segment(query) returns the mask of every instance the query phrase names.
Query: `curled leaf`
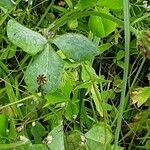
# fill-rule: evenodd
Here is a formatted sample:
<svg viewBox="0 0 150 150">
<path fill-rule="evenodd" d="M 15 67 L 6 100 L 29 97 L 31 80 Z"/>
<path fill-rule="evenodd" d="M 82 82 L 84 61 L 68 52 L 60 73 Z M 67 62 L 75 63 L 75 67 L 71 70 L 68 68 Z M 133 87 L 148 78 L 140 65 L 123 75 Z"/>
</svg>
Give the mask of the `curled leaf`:
<svg viewBox="0 0 150 150">
<path fill-rule="evenodd" d="M 131 98 L 130 96 L 132 103 L 133 104 L 137 103 L 138 108 L 139 107 L 147 101 L 150 97 L 150 87 L 146 87 L 142 88 L 136 88 L 131 94 Z"/>
</svg>

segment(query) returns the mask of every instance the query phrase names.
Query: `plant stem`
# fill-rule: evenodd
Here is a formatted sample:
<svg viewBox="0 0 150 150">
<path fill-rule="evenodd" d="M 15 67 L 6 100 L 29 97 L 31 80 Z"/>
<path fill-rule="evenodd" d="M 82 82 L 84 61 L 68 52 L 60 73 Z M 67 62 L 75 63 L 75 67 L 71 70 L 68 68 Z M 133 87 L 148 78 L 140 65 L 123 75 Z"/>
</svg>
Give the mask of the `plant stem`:
<svg viewBox="0 0 150 150">
<path fill-rule="evenodd" d="M 119 108 L 119 112 L 117 120 L 117 125 L 115 133 L 115 139 L 114 146 L 114 150 L 117 148 L 119 141 L 118 143 L 119 137 L 119 135 L 121 130 L 121 126 L 123 115 L 124 106 L 125 102 L 126 89 L 128 76 L 129 61 L 129 57 L 130 41 L 130 24 L 129 7 L 129 2 L 128 0 L 124 0 L 123 2 L 123 6 L 124 20 L 124 24 L 125 40 L 125 64 L 124 69 L 123 80 L 121 96 Z"/>
<path fill-rule="evenodd" d="M 29 140 L 27 138 L 23 137 L 21 138 L 23 139 L 15 143 L 5 144 L 0 144 L 0 149 L 11 149 L 15 147 L 15 148 L 19 146 L 23 145 L 29 142 Z"/>
<path fill-rule="evenodd" d="M 0 111 L 1 110 L 8 107 L 19 103 L 32 98 L 35 96 L 32 95 L 27 97 L 26 97 L 22 99 L 8 104 L 4 106 L 0 107 Z"/>
<path fill-rule="evenodd" d="M 112 21 L 116 23 L 120 26 L 123 27 L 124 25 L 123 21 L 111 15 L 106 14 L 101 12 L 95 11 L 84 11 L 84 12 L 77 10 L 73 10 L 75 11 L 69 12 L 63 16 L 59 19 L 52 23 L 48 28 L 48 30 L 54 30 L 64 25 L 69 21 L 67 20 L 71 20 L 84 17 L 94 15 L 94 16 L 98 16 Z M 130 28 L 133 33 L 136 34 L 137 34 L 137 30 L 131 26 Z"/>
<path fill-rule="evenodd" d="M 54 1 L 55 0 L 52 0 L 47 8 L 45 12 L 42 16 L 40 20 L 37 24 L 36 28 L 40 25 L 47 14 L 52 5 L 53 5 Z"/>
</svg>

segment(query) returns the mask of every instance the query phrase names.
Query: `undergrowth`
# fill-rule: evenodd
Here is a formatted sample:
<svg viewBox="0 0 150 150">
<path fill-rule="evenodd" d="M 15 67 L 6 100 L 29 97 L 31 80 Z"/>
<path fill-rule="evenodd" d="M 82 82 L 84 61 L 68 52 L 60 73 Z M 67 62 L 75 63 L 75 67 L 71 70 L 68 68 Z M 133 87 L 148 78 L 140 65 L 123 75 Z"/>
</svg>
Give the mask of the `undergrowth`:
<svg viewBox="0 0 150 150">
<path fill-rule="evenodd" d="M 32 150 L 36 150 L 40 149 L 45 150 L 49 149 L 54 150 L 135 150 L 150 149 L 150 101 L 150 65 L 149 61 L 150 57 L 150 6 L 149 1 L 137 0 L 77 0 L 50 0 L 0 0 L 0 113 L 0 149 Z"/>
</svg>

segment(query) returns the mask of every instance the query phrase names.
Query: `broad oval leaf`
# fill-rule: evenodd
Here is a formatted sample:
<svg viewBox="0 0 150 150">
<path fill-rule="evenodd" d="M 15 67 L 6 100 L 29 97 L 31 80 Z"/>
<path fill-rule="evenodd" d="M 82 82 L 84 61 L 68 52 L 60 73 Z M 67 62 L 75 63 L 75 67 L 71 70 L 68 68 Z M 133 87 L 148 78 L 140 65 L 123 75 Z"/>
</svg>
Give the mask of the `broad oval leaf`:
<svg viewBox="0 0 150 150">
<path fill-rule="evenodd" d="M 58 48 L 62 50 L 62 51 L 66 56 L 67 57 L 72 59 L 76 61 L 84 61 L 92 59 L 92 58 L 98 54 L 98 48 L 88 39 L 84 36 L 80 34 L 67 33 L 69 34 L 65 34 L 57 37 L 53 40 L 53 42 L 57 47 L 58 45 Z"/>
<path fill-rule="evenodd" d="M 47 42 L 47 40 L 40 34 L 31 30 L 20 24 L 16 21 L 12 19 L 8 21 L 7 28 L 7 33 L 8 37 L 12 43 L 21 48 L 26 52 L 30 54 L 34 55 L 39 52 L 43 50 Z"/>
<path fill-rule="evenodd" d="M 47 45 L 44 51 L 39 54 L 34 60 L 27 68 L 26 72 L 25 73 L 25 81 L 28 87 L 31 92 L 35 92 L 38 91 L 39 87 L 44 91 L 43 92 L 47 93 L 54 92 L 58 87 L 60 82 L 62 71 L 63 73 L 63 62 L 61 58 L 53 51 L 52 47 L 47 44 Z"/>
<path fill-rule="evenodd" d="M 105 7 L 107 7 L 111 9 L 118 9 L 116 10 L 121 9 L 123 8 L 123 0 L 99 0 L 99 5 Z"/>
<path fill-rule="evenodd" d="M 65 150 L 64 143 L 64 138 L 63 127 L 61 123 L 60 125 L 56 126 L 48 135 L 47 139 L 50 139 L 50 141 L 48 141 L 48 145 L 47 146 L 52 150 Z"/>
<path fill-rule="evenodd" d="M 15 3 L 11 0 L 0 0 L 0 7 L 7 9 L 10 9 L 14 7 L 15 5 Z"/>
<path fill-rule="evenodd" d="M 116 23 L 107 19 L 99 17 L 100 16 L 91 16 L 89 20 L 89 27 L 93 34 L 97 36 L 98 37 L 105 37 L 109 35 L 111 33 L 116 29 Z M 106 10 L 101 10 L 103 9 L 99 10 L 100 11 L 104 13 L 109 14 Z"/>
<path fill-rule="evenodd" d="M 81 9 L 84 9 L 90 7 L 94 7 L 92 6 L 96 5 L 97 0 L 79 0 L 78 6 L 79 5 Z"/>
<path fill-rule="evenodd" d="M 97 123 L 99 124 L 95 124 L 92 128 L 92 129 L 89 130 L 85 135 L 86 141 L 88 145 L 88 146 L 90 145 L 88 144 L 89 142 L 91 147 L 94 143 L 98 143 L 104 145 L 106 144 L 107 145 L 111 143 L 112 138 L 112 134 L 109 126 L 104 123 Z M 92 145 L 91 143 L 92 141 Z"/>
</svg>

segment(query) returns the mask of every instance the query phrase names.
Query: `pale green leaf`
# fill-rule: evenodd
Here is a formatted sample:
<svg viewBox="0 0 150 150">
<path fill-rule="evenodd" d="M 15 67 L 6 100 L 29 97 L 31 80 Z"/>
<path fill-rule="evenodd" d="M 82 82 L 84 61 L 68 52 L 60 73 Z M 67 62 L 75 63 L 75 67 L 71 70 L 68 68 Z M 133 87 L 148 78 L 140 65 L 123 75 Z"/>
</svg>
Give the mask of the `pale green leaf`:
<svg viewBox="0 0 150 150">
<path fill-rule="evenodd" d="M 143 88 L 138 88 L 134 89 L 134 90 L 131 94 L 131 99 L 133 104 L 137 103 L 138 108 L 139 107 L 147 101 L 150 97 L 150 87 L 145 87 Z"/>
<path fill-rule="evenodd" d="M 91 89 L 92 98 L 95 104 L 96 108 L 96 109 L 102 117 L 103 115 L 103 108 L 104 106 L 103 105 L 101 96 L 97 86 L 95 84 L 95 88 L 97 89 L 94 89 L 93 85 Z M 96 91 L 95 92 L 95 90 L 96 90 Z"/>
<path fill-rule="evenodd" d="M 27 85 L 29 90 L 32 92 L 37 92 L 40 85 L 39 85 L 37 81 L 37 77 L 41 76 L 43 75 L 45 79 L 44 83 L 41 86 L 41 90 L 43 90 L 43 92 L 55 92 L 58 87 L 60 83 L 61 75 L 63 71 L 63 62 L 61 58 L 53 51 L 52 47 L 47 44 L 47 45 L 44 51 L 37 56 L 33 61 L 27 68 L 26 72 L 25 73 L 25 81 Z"/>
<path fill-rule="evenodd" d="M 47 149 L 46 145 L 40 144 L 34 144 L 30 146 L 30 150 L 47 150 Z"/>
<path fill-rule="evenodd" d="M 21 48 L 26 52 L 30 54 L 34 55 L 43 50 L 44 49 L 47 42 L 47 40 L 40 34 L 31 30 L 20 24 L 16 21 L 12 19 L 8 21 L 7 28 L 7 33 L 8 37 L 12 43 Z"/>
<path fill-rule="evenodd" d="M 15 5 L 15 3 L 11 0 L 0 0 L 0 7 L 1 7 L 5 9 L 10 9 L 14 7 Z"/>
<path fill-rule="evenodd" d="M 93 145 L 94 146 L 95 144 L 95 149 L 99 150 L 98 149 L 99 145 L 102 148 L 104 148 L 104 145 L 108 145 L 107 146 L 111 143 L 112 138 L 112 134 L 109 126 L 104 123 L 99 123 L 95 125 L 85 134 L 86 142 L 86 143 L 91 150 Z"/>
<path fill-rule="evenodd" d="M 66 56 L 67 57 L 72 59 L 76 61 L 83 61 L 90 60 L 95 56 L 98 54 L 98 50 L 96 46 L 88 39 L 84 36 L 80 34 L 71 33 L 67 33 L 69 34 L 66 34 L 56 37 L 53 41 L 56 46 L 58 46 L 58 48 L 62 50 L 62 51 Z"/>
<path fill-rule="evenodd" d="M 49 138 L 50 136 L 51 141 L 49 141 L 49 144 L 47 146 L 52 150 L 64 150 L 65 149 L 64 146 L 63 127 L 61 123 L 60 125 L 59 125 L 52 130 L 48 135 Z"/>
</svg>

